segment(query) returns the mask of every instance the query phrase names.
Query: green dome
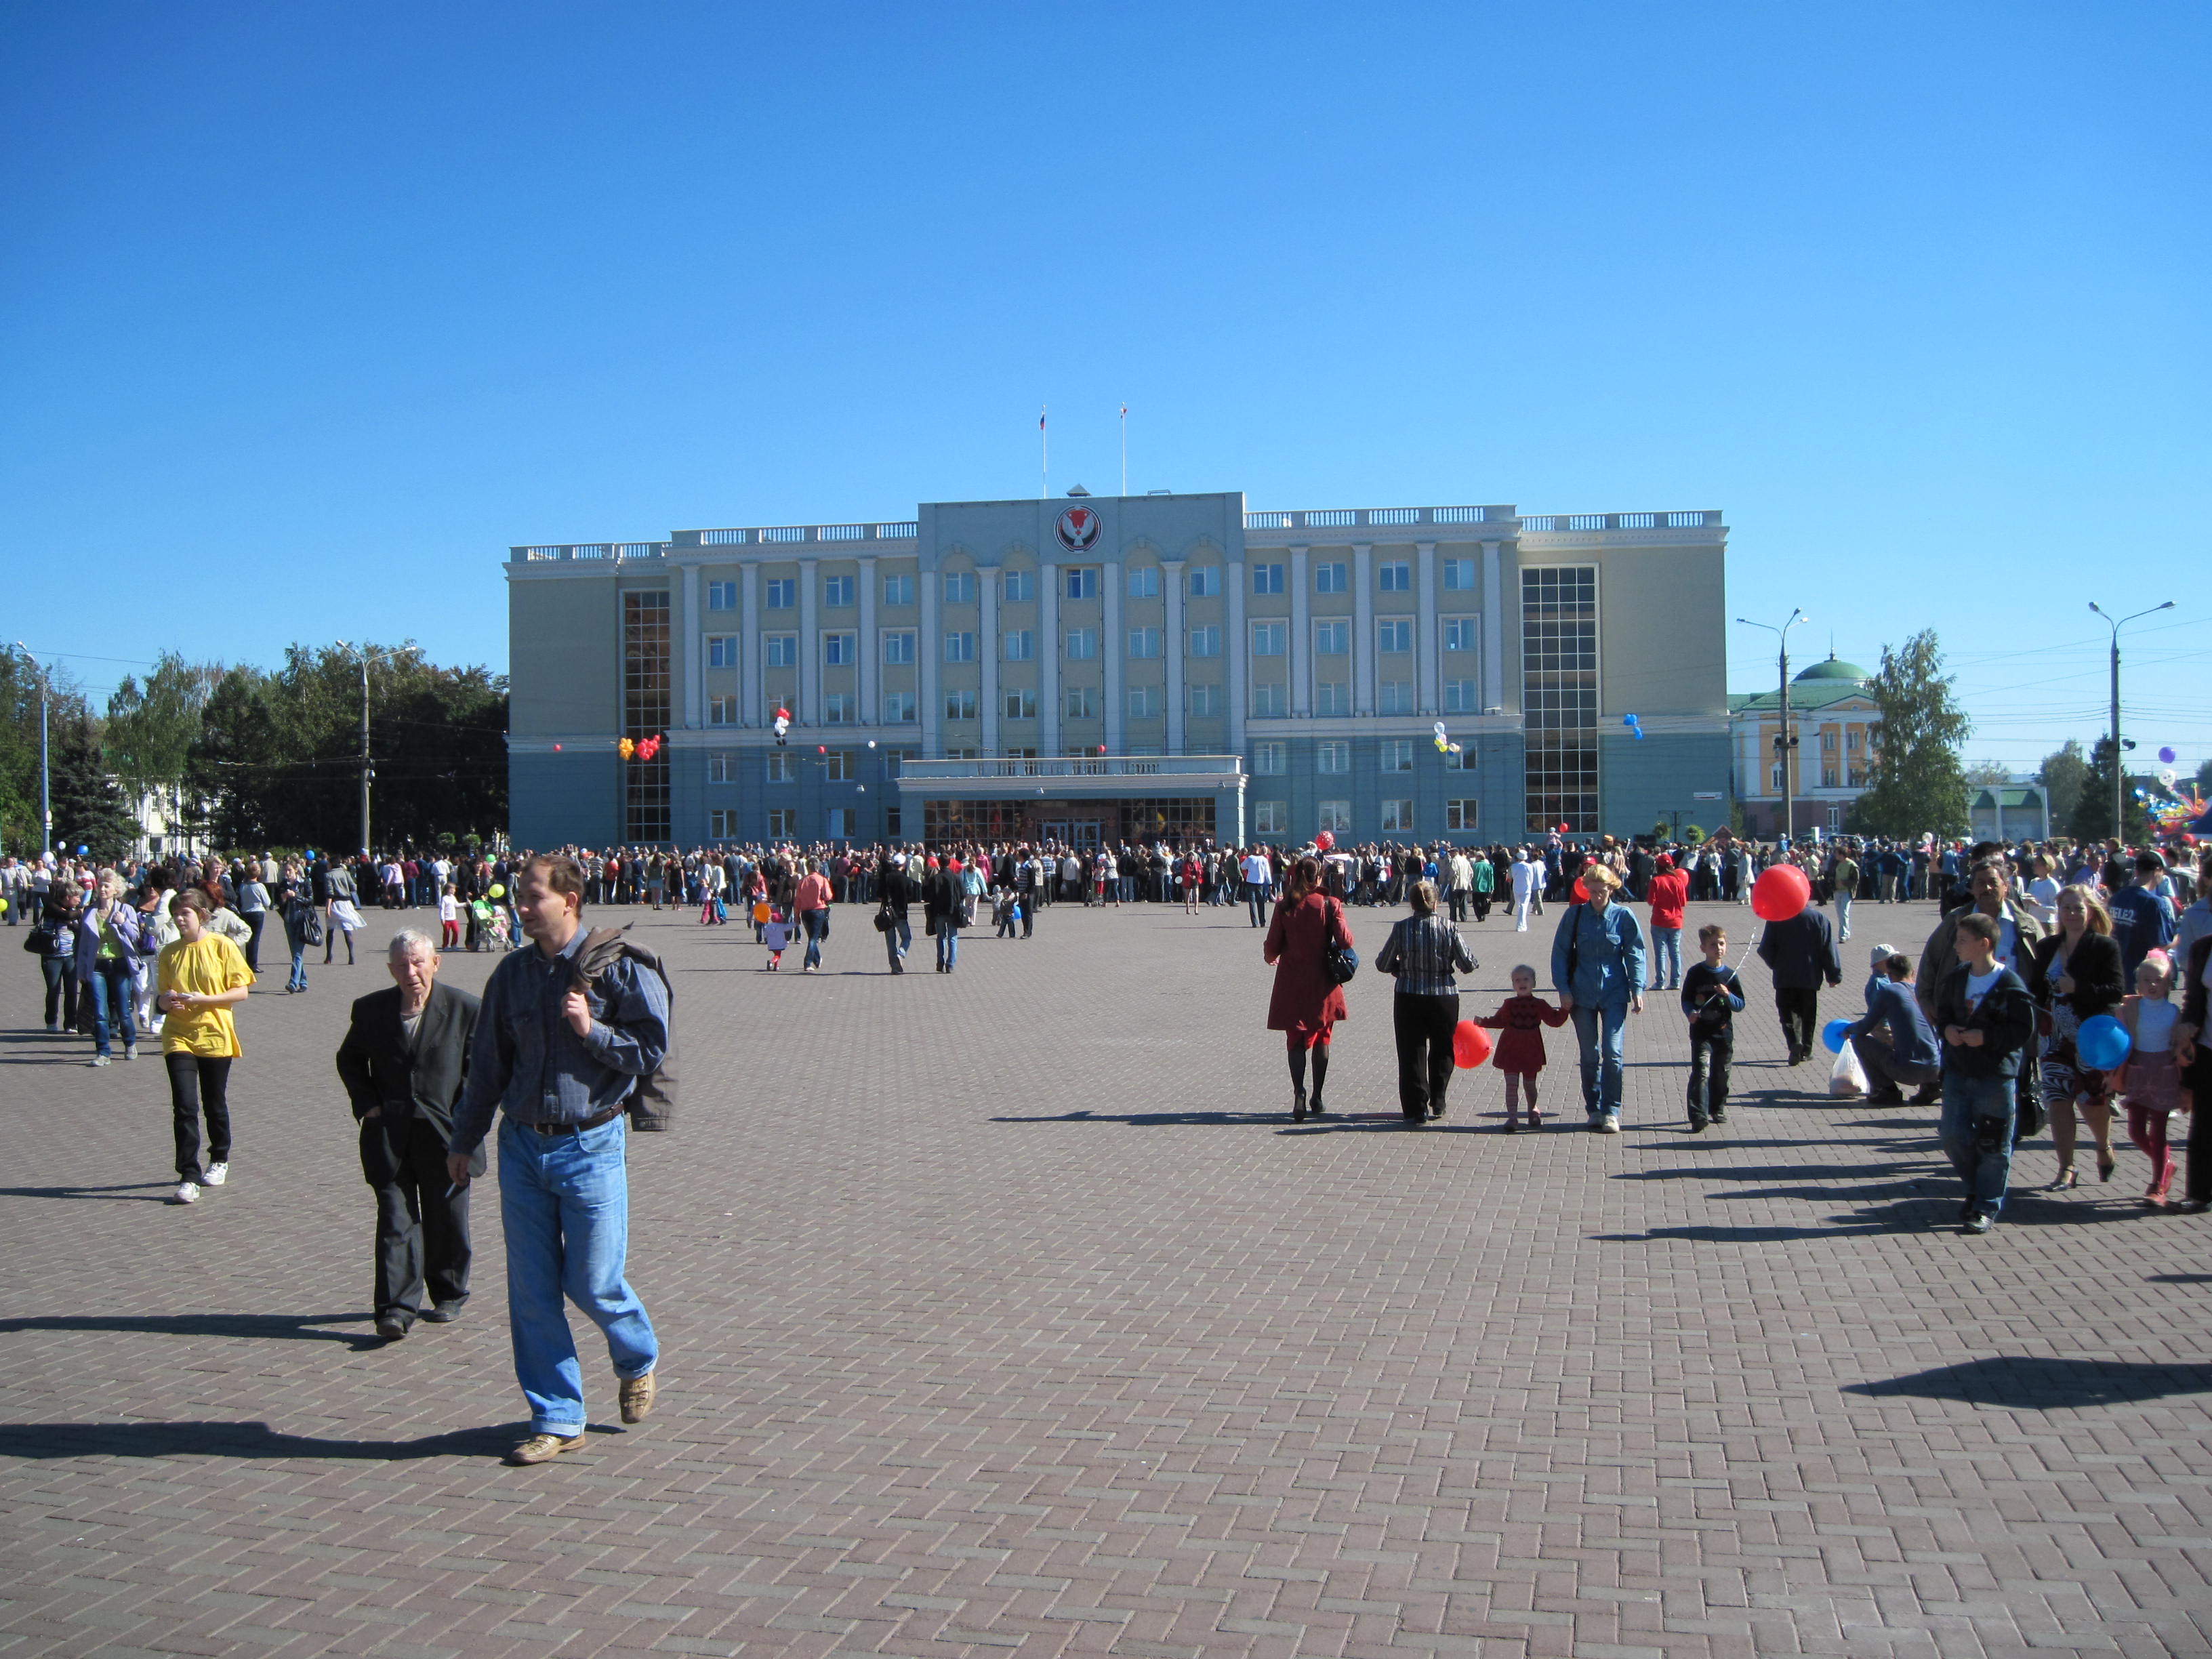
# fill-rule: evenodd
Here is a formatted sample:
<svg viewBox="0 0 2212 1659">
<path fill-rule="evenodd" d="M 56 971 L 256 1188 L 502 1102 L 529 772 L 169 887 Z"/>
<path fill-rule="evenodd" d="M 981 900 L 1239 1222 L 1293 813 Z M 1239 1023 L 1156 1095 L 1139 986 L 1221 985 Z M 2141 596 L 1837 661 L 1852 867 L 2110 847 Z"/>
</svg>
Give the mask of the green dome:
<svg viewBox="0 0 2212 1659">
<path fill-rule="evenodd" d="M 1830 658 L 1805 669 L 1795 677 L 1796 682 L 1846 682 L 1862 684 L 1871 678 L 1868 671 L 1855 665 L 1838 659 L 1832 654 Z"/>
</svg>

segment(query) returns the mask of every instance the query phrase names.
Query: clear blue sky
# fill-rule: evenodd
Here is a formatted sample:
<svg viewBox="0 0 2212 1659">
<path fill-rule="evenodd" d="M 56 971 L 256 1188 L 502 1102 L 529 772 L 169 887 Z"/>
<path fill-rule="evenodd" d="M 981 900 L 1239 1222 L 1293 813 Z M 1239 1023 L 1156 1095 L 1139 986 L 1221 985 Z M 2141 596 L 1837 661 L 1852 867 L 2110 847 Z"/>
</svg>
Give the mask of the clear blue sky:
<svg viewBox="0 0 2212 1659">
<path fill-rule="evenodd" d="M 2196 761 L 2212 750 L 2205 700 L 2212 304 L 2212 8 L 2171 5 L 1090 7 L 33 4 L 0 9 L 0 630 L 64 658 L 96 694 L 158 649 L 266 663 L 291 639 L 417 637 L 438 658 L 505 663 L 504 548 L 526 541 L 661 538 L 671 527 L 905 517 L 917 502 L 1033 493 L 1039 404 L 1052 405 L 1054 486 L 1116 487 L 1115 405 L 1129 404 L 1132 488 L 1243 489 L 1255 507 L 1514 501 L 1529 512 L 1722 507 L 1732 527 L 1730 610 L 1768 620 L 1808 609 L 1803 647 L 1863 661 L 1923 624 L 1939 629 L 1978 726 L 1968 757 L 2021 763 L 2103 724 L 2105 629 L 2085 609 L 2181 603 L 2130 651 L 2130 728 Z M 1731 686 L 1771 683 L 1770 635 L 1736 629 Z"/>
</svg>

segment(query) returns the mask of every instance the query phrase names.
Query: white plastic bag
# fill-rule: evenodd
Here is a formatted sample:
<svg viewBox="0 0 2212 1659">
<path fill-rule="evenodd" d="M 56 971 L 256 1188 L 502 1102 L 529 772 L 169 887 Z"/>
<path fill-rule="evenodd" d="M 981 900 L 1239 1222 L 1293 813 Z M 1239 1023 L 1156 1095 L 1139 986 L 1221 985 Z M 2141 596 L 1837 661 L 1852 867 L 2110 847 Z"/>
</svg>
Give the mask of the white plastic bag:
<svg viewBox="0 0 2212 1659">
<path fill-rule="evenodd" d="M 1869 1091 L 1869 1082 L 1863 1066 L 1851 1044 L 1846 1042 L 1836 1058 L 1829 1079 L 1828 1091 L 1832 1097 L 1846 1098 L 1865 1096 Z"/>
</svg>

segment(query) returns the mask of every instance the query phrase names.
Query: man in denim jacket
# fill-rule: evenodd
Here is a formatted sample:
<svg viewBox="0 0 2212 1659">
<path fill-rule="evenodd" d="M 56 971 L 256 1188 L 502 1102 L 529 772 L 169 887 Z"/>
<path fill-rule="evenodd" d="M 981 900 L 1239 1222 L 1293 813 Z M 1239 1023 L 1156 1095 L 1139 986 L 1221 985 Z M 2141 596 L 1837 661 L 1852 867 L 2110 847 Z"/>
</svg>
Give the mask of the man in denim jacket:
<svg viewBox="0 0 2212 1659">
<path fill-rule="evenodd" d="M 1589 899 L 1569 905 L 1555 932 L 1551 969 L 1562 1009 L 1572 1017 L 1579 1045 L 1581 1078 L 1589 1129 L 1601 1133 L 1619 1133 L 1623 1091 L 1623 1029 L 1628 1012 L 1642 1012 L 1646 951 L 1642 931 L 1632 911 L 1613 902 L 1620 880 L 1604 864 L 1593 861 L 1583 867 L 1578 876 Z"/>
</svg>

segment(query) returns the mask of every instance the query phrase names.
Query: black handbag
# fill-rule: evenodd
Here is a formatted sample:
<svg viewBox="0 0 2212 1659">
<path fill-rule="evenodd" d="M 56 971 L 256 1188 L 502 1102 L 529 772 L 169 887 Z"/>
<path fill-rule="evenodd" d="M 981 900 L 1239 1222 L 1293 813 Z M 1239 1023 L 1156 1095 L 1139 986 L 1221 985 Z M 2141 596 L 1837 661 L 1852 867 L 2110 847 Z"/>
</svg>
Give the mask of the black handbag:
<svg viewBox="0 0 2212 1659">
<path fill-rule="evenodd" d="M 1359 957 L 1349 944 L 1340 945 L 1334 942 L 1334 933 L 1342 925 L 1342 909 L 1340 905 L 1333 905 L 1330 915 L 1331 935 L 1325 944 L 1323 963 L 1325 975 L 1332 985 L 1340 986 L 1351 981 L 1359 969 Z"/>
<path fill-rule="evenodd" d="M 52 935 L 42 922 L 33 926 L 26 937 L 22 947 L 25 951 L 43 956 L 50 951 L 52 942 Z"/>
<path fill-rule="evenodd" d="M 873 926 L 878 933 L 890 933 L 896 927 L 896 918 L 894 914 L 888 907 L 878 909 L 873 919 Z"/>
</svg>

